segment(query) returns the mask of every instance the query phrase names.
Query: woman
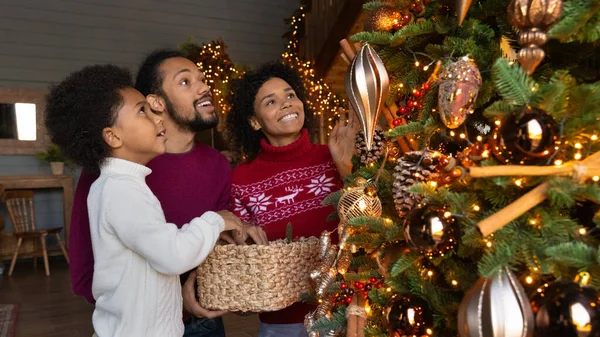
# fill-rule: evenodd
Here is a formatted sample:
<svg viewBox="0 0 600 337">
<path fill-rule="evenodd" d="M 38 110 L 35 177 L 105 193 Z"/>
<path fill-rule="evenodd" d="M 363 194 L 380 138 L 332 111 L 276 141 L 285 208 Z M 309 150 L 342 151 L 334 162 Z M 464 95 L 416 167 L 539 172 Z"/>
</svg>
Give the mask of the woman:
<svg viewBox="0 0 600 337">
<path fill-rule="evenodd" d="M 292 223 L 294 237 L 319 236 L 322 231 L 335 229 L 338 223 L 325 221 L 334 208 L 322 206 L 323 199 L 330 193 L 343 187 L 342 178 L 350 174 L 352 169 L 351 159 L 354 152 L 354 140 L 358 127 L 352 112 L 346 124 L 346 112 L 340 111 L 341 123 L 336 126 L 330 135 L 329 146 L 312 144 L 308 138 L 312 112 L 305 103 L 306 96 L 302 81 L 296 72 L 289 67 L 276 63 L 269 63 L 254 71 L 248 73 L 233 83 L 233 93 L 230 98 L 232 107 L 227 117 L 226 129 L 233 148 L 240 152 L 245 161 L 232 171 L 232 211 L 244 221 L 262 227 L 270 241 L 285 238 L 287 224 Z M 303 324 L 304 316 L 316 307 L 307 304 L 297 303 L 280 311 L 260 313 L 260 337 L 277 336 L 295 337 L 307 335 Z"/>
</svg>

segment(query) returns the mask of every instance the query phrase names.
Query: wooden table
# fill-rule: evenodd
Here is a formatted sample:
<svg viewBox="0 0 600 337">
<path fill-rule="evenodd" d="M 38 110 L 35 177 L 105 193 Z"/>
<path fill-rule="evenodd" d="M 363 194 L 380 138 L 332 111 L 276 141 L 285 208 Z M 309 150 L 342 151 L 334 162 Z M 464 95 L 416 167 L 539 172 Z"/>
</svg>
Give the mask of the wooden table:
<svg viewBox="0 0 600 337">
<path fill-rule="evenodd" d="M 63 203 L 64 225 L 64 230 L 65 244 L 68 248 L 68 237 L 71 221 L 71 214 L 74 195 L 73 180 L 73 176 L 67 175 L 30 175 L 26 176 L 12 175 L 7 176 L 0 176 L 0 185 L 4 186 L 6 190 L 23 189 L 37 189 L 60 188 L 63 190 Z M 0 255 L 8 247 L 3 247 L 2 251 L 0 251 Z"/>
</svg>

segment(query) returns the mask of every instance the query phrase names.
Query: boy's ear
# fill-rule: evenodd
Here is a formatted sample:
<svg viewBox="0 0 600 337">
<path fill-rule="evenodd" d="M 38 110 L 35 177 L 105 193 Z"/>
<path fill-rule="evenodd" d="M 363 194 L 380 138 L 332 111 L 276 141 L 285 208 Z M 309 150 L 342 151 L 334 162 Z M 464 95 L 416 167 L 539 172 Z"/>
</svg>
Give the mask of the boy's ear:
<svg viewBox="0 0 600 337">
<path fill-rule="evenodd" d="M 122 139 L 120 138 L 113 128 L 109 127 L 103 129 L 102 134 L 104 140 L 112 149 L 116 149 L 121 147 L 123 143 Z"/>
<path fill-rule="evenodd" d="M 257 131 L 261 129 L 261 127 L 256 118 L 254 117 L 256 116 L 252 116 L 248 118 L 248 121 L 250 125 L 253 129 L 253 130 Z"/>
<path fill-rule="evenodd" d="M 150 95 L 146 96 L 146 100 L 150 106 L 150 107 L 153 111 L 160 112 L 164 112 L 166 108 L 166 105 L 164 99 L 158 95 L 154 94 L 148 94 Z"/>
</svg>

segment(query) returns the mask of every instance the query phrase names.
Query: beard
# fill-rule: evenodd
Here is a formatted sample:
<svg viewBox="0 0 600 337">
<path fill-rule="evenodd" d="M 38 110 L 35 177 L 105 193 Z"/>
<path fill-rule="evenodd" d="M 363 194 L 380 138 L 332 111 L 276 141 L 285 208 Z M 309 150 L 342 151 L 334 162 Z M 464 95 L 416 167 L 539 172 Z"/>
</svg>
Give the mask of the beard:
<svg viewBox="0 0 600 337">
<path fill-rule="evenodd" d="M 180 109 L 171 102 L 169 98 L 165 95 L 163 95 L 168 115 L 179 128 L 183 131 L 188 131 L 196 133 L 206 130 L 211 129 L 218 125 L 219 121 L 218 117 L 214 111 L 211 117 L 207 118 L 203 117 L 196 107 L 196 102 L 193 103 L 194 115 L 192 119 L 188 119 L 179 114 L 178 112 Z"/>
</svg>

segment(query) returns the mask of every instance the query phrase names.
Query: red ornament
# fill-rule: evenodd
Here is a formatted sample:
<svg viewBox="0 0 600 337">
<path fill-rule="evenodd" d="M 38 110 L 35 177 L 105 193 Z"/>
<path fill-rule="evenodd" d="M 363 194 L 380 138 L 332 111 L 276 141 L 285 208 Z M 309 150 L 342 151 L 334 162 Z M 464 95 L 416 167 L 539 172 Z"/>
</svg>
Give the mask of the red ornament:
<svg viewBox="0 0 600 337">
<path fill-rule="evenodd" d="M 408 108 L 405 106 L 401 106 L 399 109 L 400 113 L 402 114 L 406 114 L 408 112 Z"/>
<path fill-rule="evenodd" d="M 347 297 L 349 298 L 345 298 L 347 299 L 345 300 L 347 304 L 350 304 L 352 302 L 352 298 L 351 297 Z"/>
<path fill-rule="evenodd" d="M 376 283 L 377 279 L 375 277 L 371 277 L 369 281 L 370 281 L 371 285 L 372 284 Z"/>
<path fill-rule="evenodd" d="M 361 289 L 361 291 L 364 287 L 364 284 L 361 282 L 357 282 L 357 288 Z"/>
<path fill-rule="evenodd" d="M 340 286 L 341 289 L 346 289 L 347 287 L 348 286 L 344 283 L 341 283 Z"/>
<path fill-rule="evenodd" d="M 398 126 L 402 125 L 403 122 L 402 119 L 394 119 L 392 123 L 394 126 Z"/>
<path fill-rule="evenodd" d="M 403 16 L 403 22 L 405 25 L 410 23 L 410 22 L 412 18 L 412 14 L 410 13 L 408 13 Z"/>
<path fill-rule="evenodd" d="M 425 83 L 424 85 L 423 83 L 423 90 L 428 90 L 430 89 L 430 85 L 429 83 Z"/>
<path fill-rule="evenodd" d="M 408 99 L 407 104 L 409 107 L 413 107 L 416 102 L 412 100 L 409 100 Z"/>
</svg>

